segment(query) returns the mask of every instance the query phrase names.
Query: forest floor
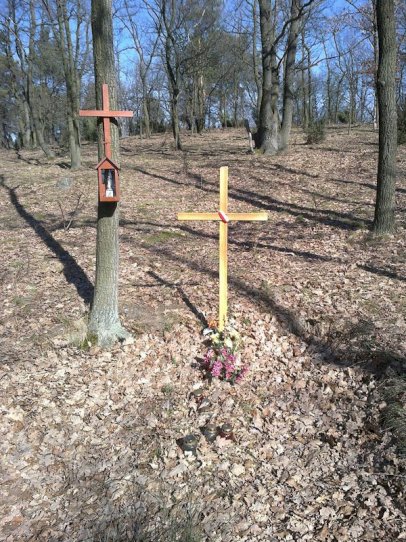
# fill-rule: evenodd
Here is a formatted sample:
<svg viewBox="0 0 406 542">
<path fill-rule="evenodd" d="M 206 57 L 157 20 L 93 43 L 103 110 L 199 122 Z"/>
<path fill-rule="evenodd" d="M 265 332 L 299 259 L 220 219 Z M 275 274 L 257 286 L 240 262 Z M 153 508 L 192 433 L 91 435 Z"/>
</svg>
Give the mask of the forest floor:
<svg viewBox="0 0 406 542">
<path fill-rule="evenodd" d="M 330 128 L 326 141 L 309 147 L 298 132 L 288 152 L 275 157 L 250 155 L 243 130 L 214 131 L 201 136 L 184 135 L 185 152 L 174 153 L 170 134 L 122 140 L 120 260 L 120 311 L 124 325 L 135 338 L 105 351 L 87 344 L 84 335 L 94 276 L 96 225 L 96 146 L 83 145 L 83 168 L 76 173 L 67 169 L 67 156 L 46 160 L 37 152 L 1 151 L 0 221 L 1 264 L 0 355 L 2 479 L 0 501 L 0 541 L 49 541 L 292 541 L 393 541 L 406 539 L 405 461 L 398 453 L 394 436 L 383 424 L 388 407 L 386 380 L 405 372 L 406 254 L 405 250 L 406 146 L 398 149 L 397 234 L 377 239 L 367 231 L 373 219 L 378 137 L 368 128 L 356 128 L 349 136 L 345 128 Z M 233 223 L 229 229 L 229 289 L 231 313 L 244 340 L 240 355 L 251 371 L 240 385 L 204 381 L 197 362 L 205 351 L 202 329 L 217 313 L 218 224 L 176 221 L 177 211 L 215 211 L 218 207 L 219 166 L 229 165 L 230 211 L 268 210 L 268 223 Z M 196 433 L 208 421 L 220 425 L 227 420 L 234 426 L 234 441 L 219 437 L 210 445 L 201 435 L 196 457 L 185 455 L 176 441 L 188 433 Z M 203 384 L 207 407 L 200 411 L 190 392 Z M 67 217 L 82 194 L 72 227 L 64 230 L 61 207 Z M 399 409 L 406 398 L 397 395 Z"/>
</svg>

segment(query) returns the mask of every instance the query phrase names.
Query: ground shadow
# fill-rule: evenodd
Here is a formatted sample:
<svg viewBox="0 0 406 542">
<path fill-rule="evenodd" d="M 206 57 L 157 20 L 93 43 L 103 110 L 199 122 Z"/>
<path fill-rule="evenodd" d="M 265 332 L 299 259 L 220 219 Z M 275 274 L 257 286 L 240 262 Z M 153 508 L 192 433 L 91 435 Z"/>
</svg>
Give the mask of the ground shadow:
<svg viewBox="0 0 406 542">
<path fill-rule="evenodd" d="M 256 193 L 243 189 L 233 187 L 229 189 L 229 197 L 232 199 L 245 202 L 255 207 L 279 213 L 286 213 L 292 216 L 317 222 L 328 226 L 345 230 L 355 230 L 361 226 L 369 225 L 370 221 L 356 217 L 352 214 L 339 212 L 331 210 L 312 209 L 304 206 L 283 202 L 269 196 Z M 165 176 L 150 172 L 141 167 L 134 167 L 135 170 L 154 178 L 180 186 L 191 186 L 191 183 L 178 181 Z M 218 186 L 214 183 L 199 177 L 200 183 L 199 189 L 208 193 L 218 193 Z M 257 179 L 258 183 L 262 179 Z"/>
<path fill-rule="evenodd" d="M 335 263 L 339 265 L 345 265 L 346 262 L 336 257 L 322 255 L 307 251 L 298 250 L 290 247 L 282 247 L 265 242 L 268 237 L 261 236 L 261 240 L 249 240 L 240 241 L 229 237 L 228 242 L 229 246 L 236 246 L 244 250 L 250 250 L 263 249 L 296 256 L 309 261 L 331 263 Z M 190 226 L 183 224 L 166 224 L 161 222 L 145 221 L 133 221 L 121 218 L 120 223 L 123 227 L 133 226 L 137 232 L 145 233 L 141 226 L 147 226 L 152 227 L 150 231 L 154 231 L 154 229 L 167 230 L 175 228 L 185 233 L 196 237 L 218 241 L 218 235 L 204 232 L 200 229 L 196 229 Z M 406 277 L 400 275 L 396 272 L 388 269 L 380 268 L 369 264 L 359 263 L 355 263 L 358 268 L 373 274 L 404 282 L 406 282 Z"/>
<path fill-rule="evenodd" d="M 322 362 L 343 367 L 353 366 L 356 358 L 362 358 L 358 364 L 369 372 L 379 375 L 391 365 L 390 359 L 384 368 L 381 363 L 377 364 L 373 355 L 369 355 L 364 351 L 358 351 L 354 358 L 354 352 L 342 351 L 336 349 L 330 341 L 313 333 L 311 326 L 307 326 L 307 322 L 297 317 L 295 312 L 277 302 L 265 286 L 256 286 L 247 283 L 231 274 L 229 278 L 229 285 L 241 294 L 246 296 L 263 309 L 275 316 L 282 328 L 292 333 L 307 344 L 311 351 L 319 355 Z M 146 249 L 154 255 L 175 263 L 185 265 L 194 271 L 215 279 L 218 279 L 218 270 L 207 267 L 188 258 L 177 255 L 164 247 L 146 247 Z M 378 353 L 379 345 L 373 350 Z"/>
<path fill-rule="evenodd" d="M 93 285 L 84 270 L 80 267 L 76 261 L 48 231 L 35 217 L 26 210 L 20 202 L 16 193 L 17 188 L 11 188 L 5 182 L 4 176 L 0 176 L 0 186 L 7 191 L 10 201 L 18 213 L 33 230 L 36 234 L 55 255 L 63 265 L 63 273 L 68 283 L 70 283 L 74 285 L 80 297 L 88 304 L 91 302 L 93 295 Z"/>
<path fill-rule="evenodd" d="M 71 169 L 70 166 L 71 165 L 67 162 L 61 161 L 63 162 L 60 162 L 56 164 L 54 165 L 56 165 L 62 169 Z"/>
<path fill-rule="evenodd" d="M 41 162 L 36 158 L 26 159 L 28 158 L 23 157 L 23 156 L 17 148 L 16 152 L 18 160 L 20 160 L 28 164 L 29 165 L 33 165 L 37 166 L 41 165 Z"/>
<path fill-rule="evenodd" d="M 159 284 L 169 287 L 176 290 L 179 294 L 182 300 L 191 311 L 206 329 L 209 325 L 208 322 L 203 313 L 197 309 L 195 305 L 190 301 L 190 299 L 180 285 L 171 282 L 165 279 L 153 271 L 148 271 L 148 275 L 155 279 Z"/>
</svg>

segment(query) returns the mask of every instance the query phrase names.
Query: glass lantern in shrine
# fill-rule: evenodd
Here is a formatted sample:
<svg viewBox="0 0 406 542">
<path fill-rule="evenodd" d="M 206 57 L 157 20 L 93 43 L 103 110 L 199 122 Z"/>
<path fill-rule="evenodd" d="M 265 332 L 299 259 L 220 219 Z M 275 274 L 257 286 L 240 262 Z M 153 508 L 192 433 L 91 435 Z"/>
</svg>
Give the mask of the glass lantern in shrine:
<svg viewBox="0 0 406 542">
<path fill-rule="evenodd" d="M 118 202 L 120 199 L 119 170 L 118 166 L 109 158 L 103 158 L 96 167 L 98 174 L 99 201 L 104 202 Z"/>
</svg>

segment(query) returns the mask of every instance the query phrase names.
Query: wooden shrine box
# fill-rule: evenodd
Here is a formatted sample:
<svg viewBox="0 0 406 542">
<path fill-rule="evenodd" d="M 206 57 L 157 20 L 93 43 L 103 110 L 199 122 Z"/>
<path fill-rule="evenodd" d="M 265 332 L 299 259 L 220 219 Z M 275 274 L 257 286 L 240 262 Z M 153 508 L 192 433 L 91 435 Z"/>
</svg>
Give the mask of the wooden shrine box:
<svg viewBox="0 0 406 542">
<path fill-rule="evenodd" d="M 116 202 L 120 201 L 119 168 L 113 161 L 105 157 L 100 161 L 96 167 L 98 174 L 99 201 L 104 202 Z"/>
</svg>

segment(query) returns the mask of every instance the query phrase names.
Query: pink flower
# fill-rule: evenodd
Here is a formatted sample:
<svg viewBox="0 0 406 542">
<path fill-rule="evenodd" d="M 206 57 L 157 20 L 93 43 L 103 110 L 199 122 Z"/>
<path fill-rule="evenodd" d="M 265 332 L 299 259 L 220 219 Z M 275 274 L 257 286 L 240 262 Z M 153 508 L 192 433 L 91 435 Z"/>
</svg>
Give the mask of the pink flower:
<svg viewBox="0 0 406 542">
<path fill-rule="evenodd" d="M 218 360 L 216 360 L 213 364 L 211 370 L 211 375 L 214 377 L 220 377 L 223 367 L 222 363 Z"/>
</svg>

